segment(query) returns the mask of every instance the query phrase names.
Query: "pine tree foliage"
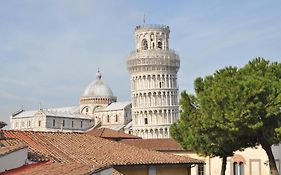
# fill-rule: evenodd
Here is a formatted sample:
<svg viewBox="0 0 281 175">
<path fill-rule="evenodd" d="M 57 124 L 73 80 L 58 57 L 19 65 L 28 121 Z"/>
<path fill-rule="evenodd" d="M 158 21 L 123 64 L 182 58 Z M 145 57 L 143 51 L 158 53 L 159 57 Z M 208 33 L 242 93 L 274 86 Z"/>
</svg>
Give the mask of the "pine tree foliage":
<svg viewBox="0 0 281 175">
<path fill-rule="evenodd" d="M 237 150 L 242 150 L 248 147 L 254 147 L 260 144 L 268 156 L 271 173 L 274 175 L 278 174 L 271 148 L 272 145 L 280 143 L 281 139 L 281 116 L 280 112 L 281 102 L 281 64 L 276 62 L 271 62 L 262 58 L 255 58 L 242 68 L 228 67 L 218 70 L 212 75 L 202 78 L 200 77 L 195 80 L 195 95 L 189 94 L 182 92 L 180 102 L 182 112 L 178 121 L 172 125 L 171 132 L 172 136 L 186 148 L 192 149 L 200 155 L 225 158 L 232 155 Z"/>
</svg>

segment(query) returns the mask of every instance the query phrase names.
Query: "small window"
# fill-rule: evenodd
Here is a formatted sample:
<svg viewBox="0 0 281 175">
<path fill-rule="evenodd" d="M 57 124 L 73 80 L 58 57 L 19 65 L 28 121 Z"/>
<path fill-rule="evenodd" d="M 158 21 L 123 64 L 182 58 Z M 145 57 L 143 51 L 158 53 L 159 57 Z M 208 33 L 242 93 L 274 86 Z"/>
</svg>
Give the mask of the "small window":
<svg viewBox="0 0 281 175">
<path fill-rule="evenodd" d="M 110 121 L 110 117 L 111 116 L 107 115 L 107 123 L 111 122 Z"/>
<path fill-rule="evenodd" d="M 83 121 L 81 121 L 80 126 L 81 124 L 81 129 L 83 126 Z"/>
<path fill-rule="evenodd" d="M 64 128 L 65 124 L 65 120 L 62 121 L 62 125 Z"/>
<path fill-rule="evenodd" d="M 88 110 L 90 109 L 86 108 L 86 112 L 90 111 Z"/>
<path fill-rule="evenodd" d="M 163 87 L 162 86 L 162 82 L 159 82 L 159 88 Z"/>
<path fill-rule="evenodd" d="M 53 121 L 53 127 L 54 127 L 56 122 L 54 118 Z"/>
<path fill-rule="evenodd" d="M 118 122 L 118 115 L 115 115 L 115 122 Z"/>
<path fill-rule="evenodd" d="M 198 166 L 198 170 L 197 173 L 198 171 L 197 175 L 204 175 L 204 165 L 203 164 L 199 164 Z"/>
<path fill-rule="evenodd" d="M 39 128 L 41 125 L 41 121 L 39 119 L 38 124 Z"/>
<path fill-rule="evenodd" d="M 28 127 L 32 126 L 31 125 L 31 121 L 28 121 Z"/>
<path fill-rule="evenodd" d="M 146 117 L 144 120 L 145 125 L 146 124 L 148 124 L 148 119 Z"/>
<path fill-rule="evenodd" d="M 71 124 L 72 126 L 73 128 L 74 126 L 74 122 L 73 120 Z"/>
</svg>

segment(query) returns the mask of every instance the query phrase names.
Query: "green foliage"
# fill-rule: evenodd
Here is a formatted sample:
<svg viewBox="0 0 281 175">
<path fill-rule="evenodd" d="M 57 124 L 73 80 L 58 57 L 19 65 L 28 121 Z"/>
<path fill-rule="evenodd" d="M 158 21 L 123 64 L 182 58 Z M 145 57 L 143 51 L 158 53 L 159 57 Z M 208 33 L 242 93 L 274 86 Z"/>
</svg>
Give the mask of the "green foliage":
<svg viewBox="0 0 281 175">
<path fill-rule="evenodd" d="M 194 83 L 195 87 L 195 95 L 187 94 L 185 91 L 181 93 L 180 105 L 182 110 L 180 119 L 172 125 L 171 132 L 172 136 L 186 148 L 190 148 L 202 155 L 223 157 L 233 155 L 234 151 L 243 149 L 249 147 L 253 147 L 260 144 L 263 139 L 270 145 L 276 144 L 281 141 L 281 117 L 280 113 L 281 101 L 281 64 L 275 62 L 271 63 L 263 58 L 255 58 L 243 67 L 239 69 L 235 67 L 228 67 L 218 70 L 212 75 L 201 78 L 197 78 Z"/>
</svg>

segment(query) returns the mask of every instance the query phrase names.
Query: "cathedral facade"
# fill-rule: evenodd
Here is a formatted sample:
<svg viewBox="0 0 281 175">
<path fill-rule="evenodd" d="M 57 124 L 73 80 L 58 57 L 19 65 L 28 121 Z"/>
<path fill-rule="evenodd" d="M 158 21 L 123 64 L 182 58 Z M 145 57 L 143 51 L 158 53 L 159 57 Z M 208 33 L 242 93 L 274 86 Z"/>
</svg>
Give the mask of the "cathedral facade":
<svg viewBox="0 0 281 175">
<path fill-rule="evenodd" d="M 131 101 L 123 102 L 118 102 L 111 89 L 102 80 L 102 75 L 98 70 L 95 80 L 89 84 L 80 98 L 79 105 L 71 107 L 42 109 L 30 111 L 21 110 L 13 114 L 10 119 L 11 123 L 11 129 L 45 131 L 84 132 L 97 128 L 102 127 L 133 134 L 145 138 L 170 138 L 170 127 L 178 118 L 179 109 L 178 100 L 178 94 L 177 75 L 180 65 L 179 57 L 173 50 L 169 49 L 169 36 L 170 30 L 168 26 L 160 25 L 144 25 L 135 27 L 136 50 L 129 55 L 126 61 L 131 80 Z"/>
</svg>

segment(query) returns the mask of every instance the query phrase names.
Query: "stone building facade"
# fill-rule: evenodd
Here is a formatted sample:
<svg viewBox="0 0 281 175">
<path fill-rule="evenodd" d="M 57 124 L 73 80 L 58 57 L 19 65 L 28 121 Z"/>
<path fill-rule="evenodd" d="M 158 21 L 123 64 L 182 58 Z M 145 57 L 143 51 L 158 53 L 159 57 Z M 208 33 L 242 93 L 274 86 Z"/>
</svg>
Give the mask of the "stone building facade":
<svg viewBox="0 0 281 175">
<path fill-rule="evenodd" d="M 135 30 L 136 50 L 131 53 L 127 60 L 127 66 L 130 73 L 131 81 L 132 118 L 132 130 L 135 135 L 145 138 L 168 138 L 170 134 L 169 130 L 172 123 L 174 123 L 178 118 L 179 109 L 178 100 L 178 94 L 177 75 L 180 65 L 180 61 L 179 57 L 174 50 L 169 49 L 169 36 L 170 30 L 168 26 L 162 25 L 146 25 L 142 26 L 137 26 Z"/>
<path fill-rule="evenodd" d="M 123 102 L 117 102 L 117 98 L 113 93 L 109 86 L 104 83 L 100 71 L 97 72 L 95 80 L 90 83 L 83 93 L 77 106 L 71 107 L 40 109 L 32 111 L 21 110 L 11 116 L 11 129 L 42 131 L 56 131 L 60 130 L 67 131 L 77 131 L 82 132 L 99 127 L 104 127 L 133 134 L 143 138 L 170 138 L 170 127 L 178 118 L 179 109 L 178 100 L 178 94 L 177 75 L 180 65 L 179 57 L 174 51 L 169 48 L 169 36 L 170 30 L 168 26 L 162 25 L 145 25 L 143 26 L 137 26 L 135 30 L 136 50 L 130 54 L 126 61 L 131 79 L 131 101 Z"/>
<path fill-rule="evenodd" d="M 11 129 L 20 130 L 45 131 L 83 132 L 99 127 L 104 127 L 120 131 L 124 131 L 124 129 L 131 120 L 131 102 L 117 102 L 117 98 L 113 94 L 112 90 L 101 80 L 102 76 L 99 70 L 96 75 L 96 79 L 88 85 L 88 86 L 84 91 L 80 99 L 80 103 L 78 106 L 58 108 L 53 108 L 41 109 L 29 111 L 21 110 L 13 114 L 10 119 L 11 123 Z"/>
</svg>

